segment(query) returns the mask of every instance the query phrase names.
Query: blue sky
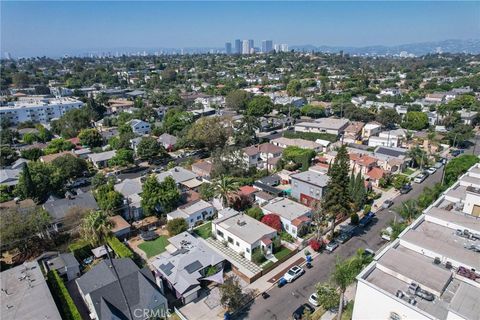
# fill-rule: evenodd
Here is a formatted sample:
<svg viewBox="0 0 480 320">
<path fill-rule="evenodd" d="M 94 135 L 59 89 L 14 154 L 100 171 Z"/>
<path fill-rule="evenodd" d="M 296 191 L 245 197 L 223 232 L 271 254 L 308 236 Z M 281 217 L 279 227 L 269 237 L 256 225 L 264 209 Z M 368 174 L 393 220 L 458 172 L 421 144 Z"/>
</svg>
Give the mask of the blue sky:
<svg viewBox="0 0 480 320">
<path fill-rule="evenodd" d="M 346 46 L 389 45 L 450 39 L 463 39 L 480 38 L 480 2 L 412 2 L 408 1 L 396 2 L 345 2 L 285 2 L 237 2 L 231 1 L 204 2 L 200 1 L 190 2 L 179 1 L 169 2 L 135 2 L 131 1 L 115 2 L 76 2 L 72 1 L 54 2 L 27 2 L 1 1 L 1 52 L 11 52 L 14 56 L 31 55 L 55 55 L 99 49 L 131 48 L 188 47 L 223 47 L 224 43 L 236 39 L 273 39 L 276 43 Z"/>
</svg>

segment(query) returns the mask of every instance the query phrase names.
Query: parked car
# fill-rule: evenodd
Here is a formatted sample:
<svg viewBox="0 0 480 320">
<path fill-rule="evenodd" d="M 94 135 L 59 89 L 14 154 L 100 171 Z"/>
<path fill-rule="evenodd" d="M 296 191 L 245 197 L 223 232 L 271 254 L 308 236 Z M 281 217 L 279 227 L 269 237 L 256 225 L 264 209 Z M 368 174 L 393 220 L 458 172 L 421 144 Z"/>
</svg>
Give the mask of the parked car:
<svg viewBox="0 0 480 320">
<path fill-rule="evenodd" d="M 431 167 L 426 170 L 429 174 L 434 174 L 437 170 L 435 167 Z"/>
<path fill-rule="evenodd" d="M 305 272 L 304 269 L 298 266 L 294 266 L 288 270 L 283 277 L 288 283 L 292 282 L 293 281 L 299 277 Z"/>
<path fill-rule="evenodd" d="M 330 253 L 332 253 L 337 247 L 338 249 L 339 243 L 334 240 L 330 242 L 326 245 L 326 250 Z"/>
<path fill-rule="evenodd" d="M 361 219 L 360 218 L 359 225 L 360 227 L 364 227 L 371 223 L 373 218 L 376 215 L 372 212 L 370 212 Z"/>
<path fill-rule="evenodd" d="M 409 184 L 405 184 L 405 186 L 404 184 L 400 190 L 401 195 L 402 194 L 406 194 L 412 190 L 412 186 Z"/>
<path fill-rule="evenodd" d="M 433 167 L 438 170 L 439 169 L 443 166 L 443 162 L 439 161 L 435 163 Z"/>
<path fill-rule="evenodd" d="M 350 232 L 342 232 L 336 239 L 336 241 L 342 244 L 348 241 L 352 237 L 352 233 Z"/>
<path fill-rule="evenodd" d="M 388 199 L 386 200 L 385 200 L 381 207 L 383 208 L 381 209 L 387 209 L 391 207 L 394 203 L 392 200 Z"/>
<path fill-rule="evenodd" d="M 312 304 L 313 306 L 317 307 L 319 306 L 317 293 L 314 293 L 310 295 L 308 302 Z"/>
<path fill-rule="evenodd" d="M 306 303 L 304 304 L 303 304 L 299 307 L 293 312 L 292 316 L 294 320 L 300 320 L 302 319 L 305 312 L 305 310 L 307 310 L 311 313 L 315 312 L 314 311 L 314 308 L 308 304 Z"/>
<path fill-rule="evenodd" d="M 414 178 L 413 182 L 414 181 L 416 183 L 422 183 L 427 177 L 427 175 L 423 173 L 422 173 L 418 175 Z"/>
<path fill-rule="evenodd" d="M 371 249 L 367 248 L 365 248 L 363 254 L 365 256 L 371 256 L 371 257 L 375 256 L 375 252 Z"/>
</svg>

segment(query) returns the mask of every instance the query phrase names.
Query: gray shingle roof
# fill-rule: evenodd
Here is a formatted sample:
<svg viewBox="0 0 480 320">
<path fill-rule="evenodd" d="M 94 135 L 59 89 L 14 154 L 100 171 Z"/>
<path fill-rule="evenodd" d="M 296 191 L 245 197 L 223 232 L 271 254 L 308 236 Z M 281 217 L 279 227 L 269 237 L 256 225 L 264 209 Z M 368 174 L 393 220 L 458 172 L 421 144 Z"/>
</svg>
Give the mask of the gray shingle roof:
<svg viewBox="0 0 480 320">
<path fill-rule="evenodd" d="M 91 192 L 79 194 L 70 198 L 59 199 L 47 202 L 43 205 L 44 209 L 56 220 L 60 220 L 64 218 L 69 209 L 74 207 L 81 208 L 87 210 L 98 210 L 99 208 L 97 203 Z"/>
</svg>

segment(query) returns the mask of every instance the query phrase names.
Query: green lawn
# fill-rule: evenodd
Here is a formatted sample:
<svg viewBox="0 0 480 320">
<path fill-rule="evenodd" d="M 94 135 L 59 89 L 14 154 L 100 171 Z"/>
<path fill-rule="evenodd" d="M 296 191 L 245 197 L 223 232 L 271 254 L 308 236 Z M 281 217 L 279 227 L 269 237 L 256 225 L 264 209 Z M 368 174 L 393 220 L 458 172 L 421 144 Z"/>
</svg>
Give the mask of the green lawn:
<svg viewBox="0 0 480 320">
<path fill-rule="evenodd" d="M 211 235 L 211 221 L 210 221 L 206 223 L 205 223 L 199 227 L 194 229 L 194 233 L 201 237 L 201 238 L 206 239 L 210 237 Z"/>
<path fill-rule="evenodd" d="M 282 246 L 280 250 L 273 254 L 279 260 L 281 260 L 291 252 L 291 250 L 286 247 Z"/>
<path fill-rule="evenodd" d="M 416 170 L 415 170 L 411 168 L 407 168 L 403 171 L 403 175 L 404 174 L 408 176 L 414 173 Z"/>
<path fill-rule="evenodd" d="M 145 252 L 148 258 L 152 257 L 161 253 L 165 251 L 165 247 L 169 244 L 168 240 L 166 236 L 159 236 L 158 238 L 152 241 L 146 241 L 139 245 L 138 244 L 138 248 Z"/>
</svg>

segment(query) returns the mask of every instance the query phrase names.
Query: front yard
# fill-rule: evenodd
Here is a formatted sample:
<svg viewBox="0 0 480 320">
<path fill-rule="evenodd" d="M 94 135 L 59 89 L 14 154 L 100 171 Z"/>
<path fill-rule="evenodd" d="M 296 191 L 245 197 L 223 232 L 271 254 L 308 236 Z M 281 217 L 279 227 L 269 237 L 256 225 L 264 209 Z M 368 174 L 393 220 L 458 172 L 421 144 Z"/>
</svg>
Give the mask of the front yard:
<svg viewBox="0 0 480 320">
<path fill-rule="evenodd" d="M 286 256 L 292 252 L 293 251 L 284 246 L 282 246 L 279 251 L 278 251 L 273 255 L 280 261 Z"/>
<path fill-rule="evenodd" d="M 165 251 L 166 246 L 169 244 L 167 237 L 163 235 L 162 235 L 157 238 L 157 239 L 150 241 L 145 241 L 137 246 L 137 247 L 146 253 L 148 259 L 159 254 Z"/>
<path fill-rule="evenodd" d="M 212 222 L 210 220 L 199 227 L 198 227 L 193 230 L 194 233 L 204 239 L 206 239 L 210 237 L 212 232 L 211 231 L 211 226 Z"/>
</svg>

